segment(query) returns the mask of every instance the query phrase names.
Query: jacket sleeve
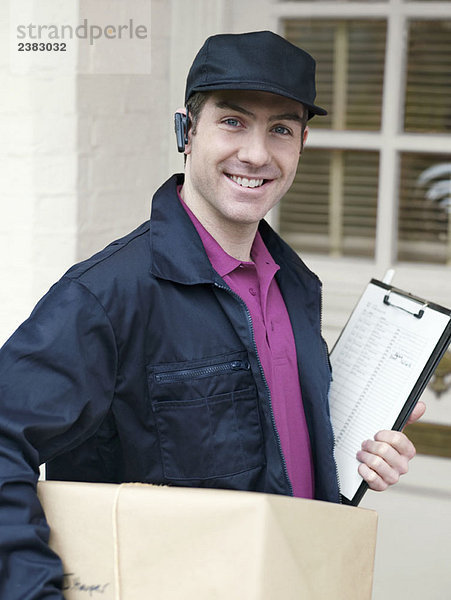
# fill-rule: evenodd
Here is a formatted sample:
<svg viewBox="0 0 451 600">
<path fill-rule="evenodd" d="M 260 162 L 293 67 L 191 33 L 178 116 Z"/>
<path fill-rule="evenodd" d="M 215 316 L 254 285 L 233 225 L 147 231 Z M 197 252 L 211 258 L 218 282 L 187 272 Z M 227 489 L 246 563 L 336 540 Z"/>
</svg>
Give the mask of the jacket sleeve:
<svg viewBox="0 0 451 600">
<path fill-rule="evenodd" d="M 100 425 L 112 402 L 117 361 L 115 338 L 111 324 L 101 304 L 81 283 L 63 277 L 38 304 L 28 320 L 21 326 L 0 351 L 0 598 L 15 600 L 60 599 L 63 569 L 59 559 L 48 547 L 49 530 L 36 493 L 39 465 L 62 452 L 70 450 L 92 435 Z"/>
</svg>

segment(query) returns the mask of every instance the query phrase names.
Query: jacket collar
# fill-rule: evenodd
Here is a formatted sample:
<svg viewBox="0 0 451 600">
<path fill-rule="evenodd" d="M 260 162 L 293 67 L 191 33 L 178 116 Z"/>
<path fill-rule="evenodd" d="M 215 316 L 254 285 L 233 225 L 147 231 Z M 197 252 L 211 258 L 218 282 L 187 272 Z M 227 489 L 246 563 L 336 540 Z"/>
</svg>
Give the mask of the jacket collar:
<svg viewBox="0 0 451 600">
<path fill-rule="evenodd" d="M 179 201 L 177 193 L 177 186 L 183 184 L 184 174 L 178 174 L 173 176 L 158 189 L 153 198 L 152 203 L 150 233 L 150 244 L 152 259 L 150 272 L 157 277 L 188 285 L 203 283 L 213 283 L 218 277 L 210 263 L 200 238 L 188 215 Z"/>
</svg>

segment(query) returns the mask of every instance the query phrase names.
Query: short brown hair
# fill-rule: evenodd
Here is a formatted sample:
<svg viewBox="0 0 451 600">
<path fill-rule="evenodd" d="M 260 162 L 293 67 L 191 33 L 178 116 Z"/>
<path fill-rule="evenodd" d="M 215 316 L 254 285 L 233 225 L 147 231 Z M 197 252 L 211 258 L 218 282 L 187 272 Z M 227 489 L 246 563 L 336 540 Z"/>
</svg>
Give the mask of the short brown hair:
<svg viewBox="0 0 451 600">
<path fill-rule="evenodd" d="M 192 130 L 192 134 L 196 132 L 197 123 L 203 107 L 209 95 L 209 92 L 195 92 L 188 100 L 186 106 L 187 111 L 187 115 L 189 118 L 189 124 L 191 124 Z"/>
</svg>

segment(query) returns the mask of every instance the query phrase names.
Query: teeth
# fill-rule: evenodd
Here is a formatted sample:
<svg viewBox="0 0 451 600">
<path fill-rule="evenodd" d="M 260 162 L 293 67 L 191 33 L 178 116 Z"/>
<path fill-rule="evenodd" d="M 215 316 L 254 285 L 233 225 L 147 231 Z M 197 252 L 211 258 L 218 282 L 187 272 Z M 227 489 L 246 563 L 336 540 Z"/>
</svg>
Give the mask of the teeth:
<svg viewBox="0 0 451 600">
<path fill-rule="evenodd" d="M 263 185 L 264 179 L 249 179 L 244 177 L 240 177 L 233 175 L 228 175 L 232 180 L 238 184 L 243 187 L 247 187 L 252 188 L 259 187 Z"/>
</svg>

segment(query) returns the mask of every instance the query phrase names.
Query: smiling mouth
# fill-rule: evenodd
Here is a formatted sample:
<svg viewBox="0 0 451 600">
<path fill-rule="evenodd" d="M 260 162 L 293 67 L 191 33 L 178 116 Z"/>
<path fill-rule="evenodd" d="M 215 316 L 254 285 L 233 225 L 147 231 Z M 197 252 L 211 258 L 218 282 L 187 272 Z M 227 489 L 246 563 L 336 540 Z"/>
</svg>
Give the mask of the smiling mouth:
<svg viewBox="0 0 451 600">
<path fill-rule="evenodd" d="M 242 187 L 249 188 L 255 188 L 260 187 L 271 180 L 266 179 L 259 179 L 242 177 L 234 175 L 228 174 L 226 172 L 226 176 L 233 181 Z"/>
</svg>

